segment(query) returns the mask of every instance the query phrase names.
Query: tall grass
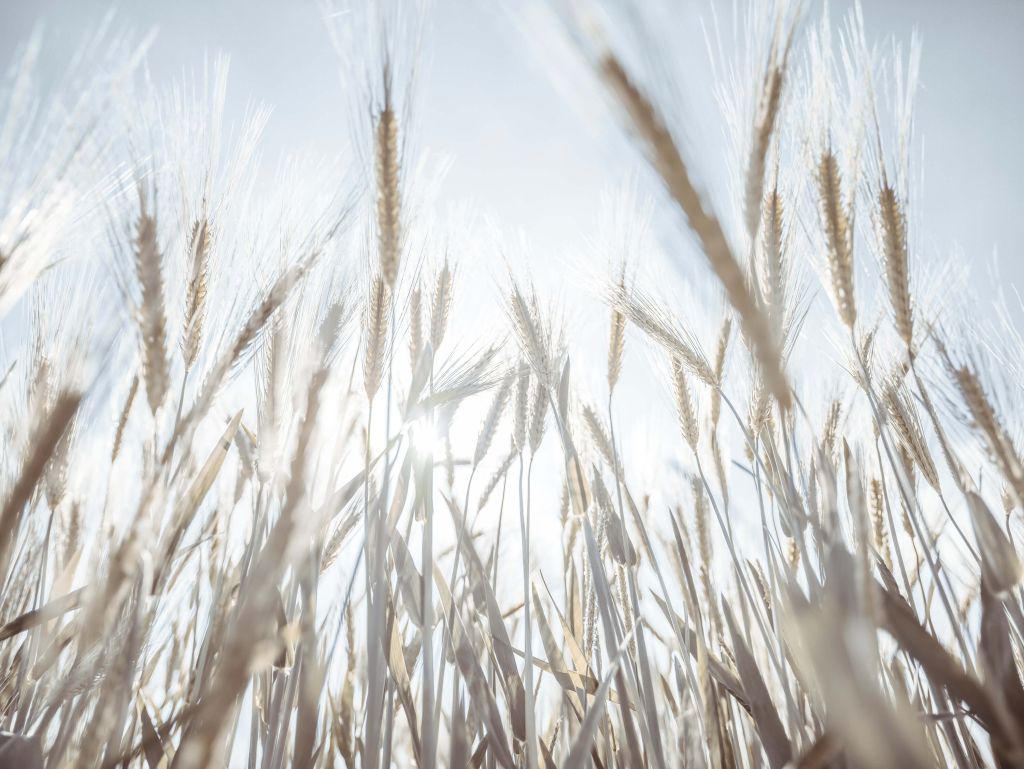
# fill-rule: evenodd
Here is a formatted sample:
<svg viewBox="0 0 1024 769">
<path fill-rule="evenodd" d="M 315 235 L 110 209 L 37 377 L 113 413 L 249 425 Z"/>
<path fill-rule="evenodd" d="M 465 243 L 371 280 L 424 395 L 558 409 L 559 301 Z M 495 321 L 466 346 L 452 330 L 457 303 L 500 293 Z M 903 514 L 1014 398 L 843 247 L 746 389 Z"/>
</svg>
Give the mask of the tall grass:
<svg viewBox="0 0 1024 769">
<path fill-rule="evenodd" d="M 748 8 L 734 77 L 720 85 L 735 165 L 731 196 L 709 197 L 667 95 L 674 85 L 656 12 L 577 8 L 554 16 L 635 147 L 681 260 L 697 259 L 721 292 L 695 307 L 644 281 L 644 214 L 629 209 L 637 192 L 619 196 L 587 275 L 607 323 L 592 349 L 514 263 L 491 301 L 496 337 L 458 314 L 463 259 L 421 200 L 414 126 L 417 53 L 429 14 L 404 3 L 327 14 L 355 99 L 355 158 L 348 169 L 293 161 L 274 177 L 256 152 L 266 115 L 256 110 L 234 129 L 224 118 L 225 66 L 165 93 L 137 71 L 142 54 L 105 28 L 82 56 L 100 72 L 85 90 L 72 78 L 33 108 L 36 40 L 13 66 L 0 114 L 0 303 L 4 331 L 0 495 L 0 766 L 5 767 L 599 767 L 1024 767 L 1024 571 L 1016 550 L 1024 501 L 1024 463 L 1015 434 L 1019 331 L 982 346 L 975 323 L 935 305 L 920 284 L 911 109 L 918 54 L 869 45 L 858 10 L 841 25 L 768 0 Z M 645 385 L 667 394 L 645 406 L 676 435 L 666 462 L 622 438 Z"/>
</svg>

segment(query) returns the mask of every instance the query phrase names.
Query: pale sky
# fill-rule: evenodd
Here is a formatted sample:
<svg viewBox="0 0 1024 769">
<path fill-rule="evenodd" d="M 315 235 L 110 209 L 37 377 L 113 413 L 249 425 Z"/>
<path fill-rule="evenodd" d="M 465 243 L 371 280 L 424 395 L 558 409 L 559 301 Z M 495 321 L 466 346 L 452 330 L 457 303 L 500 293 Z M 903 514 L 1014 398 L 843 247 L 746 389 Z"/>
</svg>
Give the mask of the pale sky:
<svg viewBox="0 0 1024 769">
<path fill-rule="evenodd" d="M 525 229 L 536 243 L 558 249 L 592 226 L 601 189 L 626 173 L 637 158 L 615 156 L 559 92 L 501 9 L 506 4 L 476 0 L 434 0 L 430 56 L 420 82 L 419 145 L 451 158 L 453 164 L 442 189 L 446 200 L 470 199 L 511 227 Z M 1015 0 L 984 0 L 968 3 L 951 0 L 865 0 L 864 7 L 868 36 L 876 41 L 889 34 L 907 42 L 915 25 L 924 41 L 916 124 L 923 148 L 923 229 L 928 234 L 924 246 L 945 253 L 957 243 L 977 270 L 986 271 L 997 248 L 1003 278 L 1019 285 L 1024 277 L 1024 163 L 1020 127 L 1024 111 L 1024 4 Z M 148 61 L 156 82 L 167 83 L 200 64 L 204 53 L 230 55 L 229 113 L 239 114 L 249 98 L 274 108 L 265 137 L 265 157 L 301 146 L 325 154 L 338 154 L 348 139 L 337 64 L 317 3 L 312 0 L 140 0 L 117 7 L 120 17 L 141 31 L 159 30 Z M 39 21 L 46 25 L 44 56 L 73 47 L 87 26 L 98 21 L 110 6 L 103 0 L 0 0 L 0 55 L 5 61 Z M 687 87 L 694 105 L 711 104 L 709 85 L 697 79 L 707 72 L 707 56 L 697 24 L 681 32 L 680 44 L 692 46 L 694 70 Z M 715 115 L 700 118 L 697 136 L 717 137 Z M 694 16 L 706 13 L 714 0 L 693 0 Z M 839 17 L 848 3 L 832 3 L 833 17 Z M 706 183 L 715 185 L 713 162 Z"/>
</svg>

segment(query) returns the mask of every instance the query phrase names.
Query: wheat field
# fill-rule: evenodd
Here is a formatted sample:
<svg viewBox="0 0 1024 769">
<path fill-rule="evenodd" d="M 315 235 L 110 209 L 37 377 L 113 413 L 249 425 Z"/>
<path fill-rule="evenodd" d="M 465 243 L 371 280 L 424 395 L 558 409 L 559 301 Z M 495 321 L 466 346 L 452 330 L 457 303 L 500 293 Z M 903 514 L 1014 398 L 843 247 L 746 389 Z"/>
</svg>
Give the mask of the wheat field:
<svg viewBox="0 0 1024 769">
<path fill-rule="evenodd" d="M 63 80 L 43 82 L 44 35 L 25 41 L 0 89 L 0 761 L 1 769 L 261 767 L 750 768 L 1024 767 L 1024 569 L 1017 553 L 1024 497 L 1020 396 L 1024 341 L 1012 306 L 991 322 L 964 312 L 943 287 L 953 267 L 931 263 L 917 210 L 923 179 L 913 109 L 921 46 L 869 39 L 860 9 L 835 17 L 816 3 L 754 0 L 738 10 L 735 47 L 716 63 L 719 129 L 729 138 L 728 189 L 711 194 L 701 179 L 712 156 L 690 134 L 685 106 L 667 86 L 683 82 L 652 9 L 615 2 L 541 3 L 524 15 L 558 50 L 550 75 L 600 103 L 597 111 L 632 148 L 635 173 L 610 193 L 562 294 L 542 262 L 526 270 L 518 234 L 431 206 L 432 170 L 416 140 L 420 46 L 432 33 L 429 6 L 387 1 L 323 6 L 354 122 L 346 161 L 291 157 L 274 167 L 260 153 L 269 111 L 253 106 L 241 122 L 226 118 L 227 66 L 220 58 L 174 84 L 155 81 L 146 65 L 148 41 L 108 19 L 71 58 Z M 701 276 L 686 292 L 647 270 L 654 250 Z M 465 276 L 486 260 L 490 284 Z"/>
</svg>

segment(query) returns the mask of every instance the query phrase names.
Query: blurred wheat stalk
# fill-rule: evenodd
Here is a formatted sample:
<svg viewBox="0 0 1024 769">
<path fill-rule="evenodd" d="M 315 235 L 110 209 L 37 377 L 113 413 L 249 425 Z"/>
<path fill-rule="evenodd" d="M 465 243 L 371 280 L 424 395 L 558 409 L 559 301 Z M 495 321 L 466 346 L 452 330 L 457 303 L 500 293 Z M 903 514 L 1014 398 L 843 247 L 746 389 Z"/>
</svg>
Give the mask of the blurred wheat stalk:
<svg viewBox="0 0 1024 769">
<path fill-rule="evenodd" d="M 643 217 L 630 194 L 611 201 L 603 244 L 612 266 L 590 265 L 610 319 L 598 400 L 587 395 L 583 347 L 526 277 L 512 273 L 489 323 L 508 332 L 495 340 L 455 316 L 460 254 L 422 222 L 410 118 L 423 14 L 404 3 L 327 14 L 344 66 L 359 88 L 356 163 L 341 172 L 297 163 L 261 183 L 258 142 L 267 114 L 255 109 L 233 130 L 223 116 L 227 66 L 217 61 L 196 82 L 162 93 L 137 73 L 145 48 L 105 27 L 83 49 L 65 82 L 40 101 L 34 38 L 11 70 L 0 112 L 0 306 L 4 326 L 0 503 L 0 767 L 599 767 L 1024 767 L 1022 566 L 1015 549 L 1024 501 L 1024 464 L 999 392 L 1018 371 L 1019 334 L 981 348 L 921 296 L 912 210 L 911 109 L 918 54 L 884 56 L 866 41 L 858 10 L 838 32 L 779 2 L 749 7 L 739 61 L 720 93 L 737 163 L 730 210 L 717 209 L 700 189 L 681 134 L 663 106 L 671 58 L 658 63 L 658 15 L 578 7 L 558 20 L 635 141 L 723 293 L 701 310 L 719 330 L 705 339 L 637 278 Z M 686 481 L 645 488 L 649 468 L 617 436 L 626 379 L 663 381 L 674 402 L 680 435 L 673 449 Z M 833 300 L 833 354 L 799 357 L 815 274 Z M 629 351 L 643 339 L 665 363 L 651 369 Z M 555 543 L 561 560 L 536 556 L 537 543 Z M 835 398 L 823 396 L 826 375 L 840 383 Z"/>
</svg>

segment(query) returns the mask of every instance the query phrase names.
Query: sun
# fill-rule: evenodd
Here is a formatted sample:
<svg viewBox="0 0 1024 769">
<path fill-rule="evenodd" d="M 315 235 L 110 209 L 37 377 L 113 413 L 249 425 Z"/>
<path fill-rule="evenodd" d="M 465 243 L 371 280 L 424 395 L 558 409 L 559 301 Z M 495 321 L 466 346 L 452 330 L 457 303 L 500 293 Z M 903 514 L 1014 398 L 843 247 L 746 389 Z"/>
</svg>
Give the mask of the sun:
<svg viewBox="0 0 1024 769">
<path fill-rule="evenodd" d="M 409 425 L 408 433 L 413 452 L 420 457 L 443 457 L 446 451 L 445 436 L 440 427 L 432 417 L 426 416 L 414 421 Z"/>
</svg>

